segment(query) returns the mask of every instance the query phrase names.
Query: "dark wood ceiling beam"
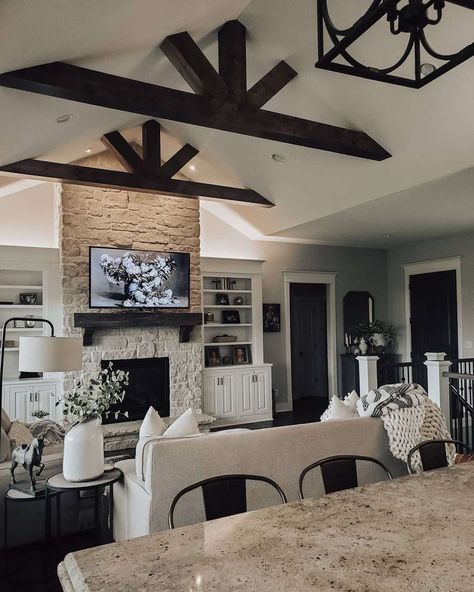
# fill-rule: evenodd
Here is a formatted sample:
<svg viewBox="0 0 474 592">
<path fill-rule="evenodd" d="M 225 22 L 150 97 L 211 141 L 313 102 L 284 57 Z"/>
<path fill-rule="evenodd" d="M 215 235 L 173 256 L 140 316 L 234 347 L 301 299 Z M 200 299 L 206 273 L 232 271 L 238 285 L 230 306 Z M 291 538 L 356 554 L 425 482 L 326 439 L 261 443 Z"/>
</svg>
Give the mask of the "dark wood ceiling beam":
<svg viewBox="0 0 474 592">
<path fill-rule="evenodd" d="M 296 71 L 284 61 L 281 61 L 256 83 L 251 87 L 247 93 L 247 102 L 253 107 L 260 108 L 272 98 L 297 75 Z"/>
<path fill-rule="evenodd" d="M 148 172 L 153 172 L 157 173 L 160 169 L 161 165 L 161 126 L 156 120 L 149 120 L 142 125 L 142 143 L 143 165 Z"/>
<path fill-rule="evenodd" d="M 222 98 L 227 95 L 227 88 L 225 83 L 216 71 L 205 55 L 187 32 L 181 33 L 169 36 L 164 40 L 160 46 L 161 49 L 166 56 L 193 90 L 199 94 L 205 94 Z"/>
<path fill-rule="evenodd" d="M 160 171 L 160 175 L 167 178 L 171 178 L 183 168 L 199 151 L 190 144 L 186 144 L 167 161 L 162 165 Z"/>
<path fill-rule="evenodd" d="M 0 85 L 41 94 L 153 117 L 161 118 L 291 144 L 303 146 L 380 161 L 390 157 L 389 153 L 365 133 L 254 108 L 242 108 L 235 104 L 226 101 L 167 88 L 95 71 L 64 63 L 56 62 L 51 64 L 0 74 Z"/>
<path fill-rule="evenodd" d="M 63 164 L 32 159 L 28 159 L 0 167 L 0 172 L 48 180 L 61 181 L 66 183 L 106 188 L 123 189 L 151 193 L 189 198 L 205 197 L 247 204 L 254 204 L 269 207 L 275 205 L 253 190 L 171 179 L 155 176 L 102 169 L 71 164 Z"/>
<path fill-rule="evenodd" d="M 143 167 L 143 162 L 140 156 L 123 136 L 119 131 L 113 131 L 102 136 L 101 141 L 114 155 L 128 172 L 139 172 Z"/>
<path fill-rule="evenodd" d="M 231 98 L 238 102 L 244 102 L 247 91 L 246 44 L 246 29 L 238 20 L 233 20 L 225 23 L 218 33 L 219 65 L 219 74 L 224 81 L 228 89 Z"/>
</svg>

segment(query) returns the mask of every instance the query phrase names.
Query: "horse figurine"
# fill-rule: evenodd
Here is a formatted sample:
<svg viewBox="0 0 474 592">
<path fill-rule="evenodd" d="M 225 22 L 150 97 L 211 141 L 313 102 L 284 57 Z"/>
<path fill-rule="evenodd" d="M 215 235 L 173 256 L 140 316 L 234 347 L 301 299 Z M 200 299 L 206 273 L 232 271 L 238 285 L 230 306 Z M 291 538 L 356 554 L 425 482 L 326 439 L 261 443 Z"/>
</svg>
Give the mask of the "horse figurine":
<svg viewBox="0 0 474 592">
<path fill-rule="evenodd" d="M 12 451 L 12 461 L 10 470 L 12 478 L 12 484 L 16 483 L 14 472 L 18 465 L 22 465 L 27 472 L 28 472 L 31 485 L 31 490 L 35 492 L 36 478 L 40 476 L 45 466 L 42 462 L 42 455 L 44 444 L 44 436 L 40 436 L 33 439 L 33 441 L 28 445 L 24 444 L 17 447 Z M 34 475 L 34 467 L 39 467 L 39 471 Z"/>
</svg>

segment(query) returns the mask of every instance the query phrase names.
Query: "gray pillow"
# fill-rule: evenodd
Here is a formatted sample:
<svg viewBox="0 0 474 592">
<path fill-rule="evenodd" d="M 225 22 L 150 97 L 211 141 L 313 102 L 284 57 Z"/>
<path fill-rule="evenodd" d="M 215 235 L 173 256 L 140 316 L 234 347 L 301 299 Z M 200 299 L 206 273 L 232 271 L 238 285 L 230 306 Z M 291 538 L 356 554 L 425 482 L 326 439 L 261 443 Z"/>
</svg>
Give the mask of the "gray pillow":
<svg viewBox="0 0 474 592">
<path fill-rule="evenodd" d="M 9 431 L 12 423 L 9 417 L 4 409 L 2 407 L 1 414 L 1 427 L 5 432 L 7 435 Z"/>
</svg>

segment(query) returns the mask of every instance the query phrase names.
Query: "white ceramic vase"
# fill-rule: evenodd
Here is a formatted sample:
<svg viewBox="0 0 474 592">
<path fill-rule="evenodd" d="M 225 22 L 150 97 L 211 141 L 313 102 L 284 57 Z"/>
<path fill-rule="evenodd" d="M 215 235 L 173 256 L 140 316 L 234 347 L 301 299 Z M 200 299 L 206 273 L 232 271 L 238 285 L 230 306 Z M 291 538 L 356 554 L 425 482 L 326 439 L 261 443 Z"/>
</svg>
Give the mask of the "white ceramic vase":
<svg viewBox="0 0 474 592">
<path fill-rule="evenodd" d="M 100 419 L 91 419 L 75 425 L 66 433 L 64 444 L 63 473 L 66 480 L 75 482 L 90 481 L 102 475 L 104 471 L 104 444 L 103 433 Z"/>
<path fill-rule="evenodd" d="M 368 345 L 364 338 L 362 337 L 359 344 L 359 348 L 361 355 L 366 355 L 368 350 Z"/>
</svg>

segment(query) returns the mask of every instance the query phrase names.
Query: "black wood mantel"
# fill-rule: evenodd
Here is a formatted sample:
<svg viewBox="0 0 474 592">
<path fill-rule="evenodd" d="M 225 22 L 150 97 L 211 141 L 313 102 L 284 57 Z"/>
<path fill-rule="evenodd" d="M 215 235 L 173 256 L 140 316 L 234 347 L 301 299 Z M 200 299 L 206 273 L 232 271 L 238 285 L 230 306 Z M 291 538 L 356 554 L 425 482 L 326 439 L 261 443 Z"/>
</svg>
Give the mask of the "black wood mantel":
<svg viewBox="0 0 474 592">
<path fill-rule="evenodd" d="M 74 313 L 74 326 L 79 327 L 84 329 L 83 343 L 85 347 L 92 345 L 93 334 L 95 330 L 113 329 L 136 327 L 178 327 L 180 331 L 180 343 L 186 343 L 190 341 L 190 336 L 194 327 L 202 324 L 202 314 L 190 312 L 166 312 L 158 311 L 147 312 L 131 311 L 100 313 Z"/>
</svg>

